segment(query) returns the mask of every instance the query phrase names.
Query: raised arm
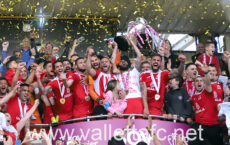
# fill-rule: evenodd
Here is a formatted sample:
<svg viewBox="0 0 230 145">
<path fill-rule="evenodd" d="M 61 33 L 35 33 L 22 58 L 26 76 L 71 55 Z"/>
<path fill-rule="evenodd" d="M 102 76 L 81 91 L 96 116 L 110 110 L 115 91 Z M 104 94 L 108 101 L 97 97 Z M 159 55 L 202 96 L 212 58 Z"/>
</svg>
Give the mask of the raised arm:
<svg viewBox="0 0 230 145">
<path fill-rule="evenodd" d="M 69 61 L 71 57 L 75 52 L 76 47 L 80 44 L 76 41 L 78 40 L 76 38 L 73 43 L 73 45 L 71 49 L 69 50 L 68 55 L 68 56 Z"/>
<path fill-rule="evenodd" d="M 119 74 L 120 72 L 121 71 L 117 68 L 116 64 L 115 60 L 116 61 L 117 54 L 118 48 L 118 46 L 116 42 L 113 42 L 112 44 L 113 52 L 111 58 L 112 66 L 112 70 L 114 74 Z"/>
<path fill-rule="evenodd" d="M 35 48 L 31 48 L 30 50 L 31 54 L 30 58 L 27 64 L 26 65 L 27 70 L 35 61 L 36 53 L 36 52 Z M 37 57 L 38 57 L 38 56 L 37 55 Z"/>
<path fill-rule="evenodd" d="M 162 145 L 161 141 L 159 140 L 155 134 L 152 129 L 152 119 L 149 115 L 148 120 L 149 124 L 150 125 L 146 126 L 146 128 L 149 134 L 153 139 L 153 141 L 154 145 Z"/>
<path fill-rule="evenodd" d="M 34 56 L 31 52 L 31 56 L 38 57 L 39 56 L 39 52 L 38 52 L 35 40 L 36 36 L 36 33 L 35 32 L 31 32 L 30 35 L 30 42 L 31 48 L 34 48 L 35 53 L 33 54 L 35 54 Z"/>
<path fill-rule="evenodd" d="M 25 62 L 21 62 L 23 63 L 19 63 L 17 67 L 16 72 L 13 78 L 11 86 L 12 87 L 16 86 L 16 85 L 18 81 L 21 70 L 26 66 Z"/>
<path fill-rule="evenodd" d="M 34 63 L 32 64 L 31 65 L 31 71 L 29 76 L 26 81 L 27 84 L 31 84 L 33 82 L 36 70 L 36 69 L 38 65 Z"/>
<path fill-rule="evenodd" d="M 180 62 L 180 64 L 177 70 L 174 70 L 170 72 L 169 77 L 171 78 L 175 76 L 183 76 L 185 61 L 186 61 L 186 57 L 182 54 L 181 53 L 178 57 L 178 58 Z"/>
<path fill-rule="evenodd" d="M 66 88 L 67 88 L 71 87 L 74 81 L 73 79 L 68 79 L 66 78 L 66 74 L 65 73 L 61 73 L 60 75 L 60 79 L 63 80 L 63 83 Z"/>
<path fill-rule="evenodd" d="M 39 104 L 39 99 L 36 99 L 34 104 L 32 108 L 24 115 L 26 116 L 22 116 L 24 117 L 16 124 L 18 133 L 20 133 L 20 132 L 22 129 L 22 127 L 23 129 L 26 123 L 30 118 L 38 106 Z"/>
<path fill-rule="evenodd" d="M 3 47 L 2 52 L 1 62 L 3 62 L 7 56 L 7 50 L 9 46 L 9 43 L 10 42 L 6 41 L 2 43 L 2 49 Z"/>
<path fill-rule="evenodd" d="M 7 95 L 0 100 L 0 106 L 4 105 L 4 104 L 10 100 L 11 98 L 15 96 L 18 86 L 17 84 Z"/>
<path fill-rule="evenodd" d="M 43 94 L 45 95 L 50 93 L 51 91 L 52 93 L 52 89 L 51 86 L 48 85 L 44 88 L 40 79 L 40 75 L 39 72 L 36 72 L 36 74 L 38 86 L 42 93 Z"/>
<path fill-rule="evenodd" d="M 137 60 L 136 63 L 140 64 L 141 62 L 142 54 L 139 49 L 134 42 L 135 41 L 133 41 L 135 36 L 133 35 L 135 34 L 129 34 L 127 38 L 131 44 L 137 56 Z"/>
<path fill-rule="evenodd" d="M 91 75 L 93 77 L 97 76 L 96 75 L 96 71 L 92 68 L 91 63 L 91 57 L 93 53 L 94 52 L 90 52 L 91 49 L 88 49 L 87 52 L 87 60 L 86 65 L 87 63 L 86 68 L 90 76 Z"/>
<path fill-rule="evenodd" d="M 208 69 L 208 65 L 205 64 L 202 68 L 203 71 L 205 75 L 204 78 L 205 87 L 204 88 L 207 92 L 211 93 L 212 91 L 211 81 Z"/>
<path fill-rule="evenodd" d="M 117 54 L 118 48 L 118 46 L 116 42 L 115 41 L 113 42 L 111 47 L 113 48 L 113 52 L 111 58 L 112 65 L 113 64 L 115 64 Z"/>
<path fill-rule="evenodd" d="M 125 137 L 125 136 L 130 128 L 133 126 L 134 122 L 131 122 L 131 118 L 134 116 L 129 116 L 126 122 L 126 124 L 124 128 L 120 134 L 119 133 L 119 137 L 121 137 L 121 138 Z"/>
<path fill-rule="evenodd" d="M 62 57 L 66 57 L 67 59 L 69 51 L 70 47 L 70 39 L 66 34 L 65 36 L 65 49 L 62 55 L 60 56 Z"/>
<path fill-rule="evenodd" d="M 160 54 L 162 59 L 161 66 L 161 68 L 159 69 L 164 70 L 165 70 L 165 56 L 164 58 L 165 54 L 165 48 L 161 46 L 161 47 L 158 48 L 158 54 Z"/>
<path fill-rule="evenodd" d="M 184 67 L 186 59 L 185 55 L 181 54 L 178 56 L 178 58 L 180 62 L 180 64 L 178 68 L 178 73 L 181 77 L 182 76 L 184 71 Z"/>
</svg>

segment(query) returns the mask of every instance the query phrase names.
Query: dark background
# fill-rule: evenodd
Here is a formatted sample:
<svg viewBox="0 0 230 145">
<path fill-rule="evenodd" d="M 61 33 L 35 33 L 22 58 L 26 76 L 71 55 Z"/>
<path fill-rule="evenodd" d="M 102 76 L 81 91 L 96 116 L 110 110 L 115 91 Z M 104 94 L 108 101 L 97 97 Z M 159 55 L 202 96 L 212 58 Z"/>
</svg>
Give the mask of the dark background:
<svg viewBox="0 0 230 145">
<path fill-rule="evenodd" d="M 11 55 L 13 51 L 20 48 L 20 45 L 23 39 L 30 36 L 30 32 L 23 32 L 23 23 L 31 23 L 32 29 L 37 34 L 36 43 L 45 44 L 46 42 L 50 42 L 54 44 L 54 46 L 58 46 L 60 49 L 59 53 L 62 54 L 64 47 L 64 42 L 65 34 L 71 35 L 71 46 L 74 39 L 84 36 L 86 40 L 79 45 L 76 50 L 80 56 L 84 56 L 85 52 L 87 46 L 91 45 L 95 46 L 97 53 L 105 54 L 108 49 L 106 44 L 106 40 L 110 37 L 116 36 L 116 30 L 118 23 L 114 21 L 102 20 L 87 20 L 89 21 L 81 20 L 67 20 L 45 19 L 44 26 L 40 26 L 40 19 L 9 19 L 5 20 L 0 20 L 0 43 L 2 44 L 3 41 L 9 41 L 10 44 L 8 50 L 8 55 Z"/>
</svg>

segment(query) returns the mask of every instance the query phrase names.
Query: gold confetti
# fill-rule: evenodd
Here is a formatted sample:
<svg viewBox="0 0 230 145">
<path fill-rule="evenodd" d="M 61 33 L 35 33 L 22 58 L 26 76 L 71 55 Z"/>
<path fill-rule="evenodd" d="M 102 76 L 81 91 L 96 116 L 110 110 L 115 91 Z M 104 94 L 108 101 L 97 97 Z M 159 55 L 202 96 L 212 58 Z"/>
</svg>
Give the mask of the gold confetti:
<svg viewBox="0 0 230 145">
<path fill-rule="evenodd" d="M 89 8 L 87 11 L 87 14 L 91 14 L 91 10 Z"/>
<path fill-rule="evenodd" d="M 8 9 L 5 7 L 0 7 L 0 10 L 5 11 Z"/>
<path fill-rule="evenodd" d="M 205 34 L 206 36 L 209 32 L 209 30 L 206 30 Z"/>
<path fill-rule="evenodd" d="M 158 24 L 157 26 L 159 29 L 160 25 L 160 24 Z"/>
</svg>

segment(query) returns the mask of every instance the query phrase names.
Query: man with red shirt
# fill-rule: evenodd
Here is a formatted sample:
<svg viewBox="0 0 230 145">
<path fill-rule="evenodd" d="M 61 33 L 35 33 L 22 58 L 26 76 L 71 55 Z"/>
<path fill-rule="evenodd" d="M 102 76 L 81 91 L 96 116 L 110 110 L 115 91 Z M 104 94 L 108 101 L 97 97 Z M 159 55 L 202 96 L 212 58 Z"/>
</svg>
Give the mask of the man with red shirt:
<svg viewBox="0 0 230 145">
<path fill-rule="evenodd" d="M 53 63 L 53 67 L 57 77 L 50 81 L 46 87 L 44 88 L 40 81 L 39 80 L 41 79 L 38 79 L 39 88 L 41 89 L 43 93 L 47 95 L 53 91 L 56 102 L 56 107 L 57 113 L 59 116 L 59 121 L 67 120 L 72 118 L 73 98 L 70 88 L 66 88 L 63 83 L 63 81 L 61 78 L 62 75 L 64 75 L 64 70 L 63 66 L 62 61 L 58 60 Z"/>
<path fill-rule="evenodd" d="M 14 76 L 16 72 L 17 67 L 19 69 L 20 69 L 26 65 L 25 63 L 21 63 L 17 64 L 16 59 L 13 55 L 11 58 L 10 56 L 10 59 L 6 64 L 8 70 L 6 74 L 5 73 L 5 77 L 8 81 L 10 87 L 11 86 Z M 19 75 L 18 81 L 22 81 L 22 77 L 20 76 Z"/>
<path fill-rule="evenodd" d="M 64 69 L 64 72 L 67 73 L 71 71 L 72 69 L 72 65 L 70 60 L 66 58 L 62 60 Z"/>
<path fill-rule="evenodd" d="M 168 71 L 161 71 L 160 69 L 162 62 L 161 56 L 158 54 L 154 54 L 152 57 L 151 64 L 152 62 L 152 71 L 143 72 L 140 77 L 141 90 L 143 99 L 144 111 L 144 115 L 146 118 L 149 114 L 156 115 L 162 115 L 163 113 L 162 109 L 163 107 L 163 103 L 165 91 L 165 87 L 168 83 L 169 79 L 169 75 L 176 75 L 176 73 L 171 73 Z M 179 55 L 178 58 L 181 61 L 178 69 L 178 73 L 181 74 L 183 73 L 184 68 L 185 56 L 183 55 Z"/>
<path fill-rule="evenodd" d="M 202 69 L 203 65 L 208 64 L 206 65 L 212 64 L 216 67 L 217 71 L 217 75 L 221 74 L 220 73 L 220 67 L 218 57 L 214 55 L 215 47 L 215 46 L 214 42 L 211 42 L 209 41 L 205 43 L 205 53 L 199 55 L 199 56 L 196 62 L 195 62 L 197 65 L 198 69 L 198 73 L 202 76 L 204 76 L 204 73 Z"/>
<path fill-rule="evenodd" d="M 89 93 L 93 100 L 97 100 L 95 99 L 100 98 L 98 94 L 95 92 L 93 80 L 92 76 L 88 75 L 89 85 Z M 92 54 L 90 62 L 91 60 L 91 65 L 93 69 L 100 70 L 100 60 L 97 55 L 94 54 L 94 50 L 93 49 L 93 53 L 91 52 L 91 54 Z M 90 53 L 90 52 L 90 51 L 87 52 Z M 92 49 L 88 49 L 90 50 Z"/>
<path fill-rule="evenodd" d="M 16 96 L 11 99 L 7 102 L 7 107 L 8 105 L 7 111 L 11 116 L 11 124 L 13 125 L 17 124 L 18 120 L 19 122 L 23 116 L 29 111 L 32 106 L 29 102 L 28 102 L 30 98 L 29 93 L 29 85 L 27 84 L 22 84 L 21 84 L 19 89 L 18 87 L 18 96 Z"/>
<path fill-rule="evenodd" d="M 192 63 L 188 63 L 187 65 L 186 63 L 185 72 L 186 80 L 184 80 L 183 86 L 187 92 L 189 96 L 190 100 L 191 98 L 195 92 L 194 80 L 195 80 L 197 73 L 197 69 L 196 65 Z"/>
<path fill-rule="evenodd" d="M 36 69 L 38 65 L 34 63 L 33 63 L 30 65 L 31 69 L 30 73 L 28 76 L 28 72 L 25 66 L 25 63 L 19 63 L 18 65 L 15 73 L 12 80 L 11 87 L 13 87 L 17 85 L 18 83 L 19 85 L 23 83 L 31 84 L 33 82 Z"/>
<path fill-rule="evenodd" d="M 41 94 L 41 99 L 44 103 L 44 113 L 43 122 L 46 123 L 51 123 L 51 118 L 54 117 L 55 99 L 52 91 L 50 94 L 44 95 L 46 94 Z M 40 69 L 41 68 L 37 68 L 36 73 L 36 77 L 38 81 L 42 81 L 41 82 L 44 88 L 45 87 L 46 87 L 50 81 L 52 81 L 54 79 L 55 75 L 53 71 L 52 65 L 51 61 L 46 61 L 43 66 L 44 70 L 43 74 Z M 35 90 L 38 89 L 37 86 L 37 84 L 35 84 Z M 37 94 L 39 94 L 39 91 L 37 91 Z M 56 122 L 55 120 L 53 123 Z M 36 95 L 36 90 L 35 93 Z"/>
<path fill-rule="evenodd" d="M 197 133 L 195 140 L 191 141 L 190 141 L 189 145 L 204 145 L 208 144 L 213 145 L 223 145 L 223 141 L 221 135 L 222 135 L 218 120 L 218 112 L 216 106 L 215 99 L 214 101 L 213 89 L 211 83 L 210 77 L 208 73 L 208 66 L 204 64 L 203 70 L 205 73 L 205 77 L 203 78 L 199 76 L 195 79 L 195 89 L 196 89 L 195 93 L 192 97 L 192 101 L 195 111 L 195 123 L 191 126 L 195 129 L 202 129 L 202 133 L 201 134 Z"/>
<path fill-rule="evenodd" d="M 96 98 L 94 106 L 95 106 L 93 115 L 107 114 L 106 108 L 109 107 L 109 103 L 107 102 L 103 103 L 104 98 L 103 93 L 105 92 L 108 81 L 115 79 L 117 79 L 115 75 L 111 73 L 111 63 L 109 58 L 107 57 L 102 58 L 100 62 L 100 66 L 101 70 L 97 70 L 92 68 L 90 60 L 91 60 L 91 58 L 92 54 L 88 53 L 87 62 L 87 69 L 90 75 L 93 77 L 94 81 L 95 92 L 100 96 L 100 98 Z M 104 104 L 103 105 L 103 106 L 100 105 Z"/>
<path fill-rule="evenodd" d="M 0 78 L 0 100 L 1 100 L 5 97 L 6 97 L 8 93 L 8 89 L 9 87 L 7 79 L 3 78 Z M 7 111 L 7 107 L 6 103 L 2 104 L 0 107 L 0 111 L 5 112 Z"/>
<path fill-rule="evenodd" d="M 223 103 L 224 93 L 223 83 L 218 82 L 218 80 L 217 71 L 215 66 L 211 64 L 211 65 L 208 66 L 208 71 L 210 76 L 212 88 L 213 90 L 214 99 L 217 105 L 221 103 Z"/>
<path fill-rule="evenodd" d="M 88 116 L 92 114 L 92 101 L 89 95 L 89 87 L 88 82 L 84 82 L 84 78 L 87 77 L 88 77 L 86 73 L 86 64 L 84 58 L 80 57 L 76 60 L 75 64 L 77 65 L 77 71 L 74 73 L 68 73 L 67 76 L 68 80 L 67 81 L 64 75 L 63 78 L 63 82 L 66 87 L 73 87 L 71 88 L 74 94 L 74 102 L 73 113 L 73 117 L 76 118 Z"/>
</svg>

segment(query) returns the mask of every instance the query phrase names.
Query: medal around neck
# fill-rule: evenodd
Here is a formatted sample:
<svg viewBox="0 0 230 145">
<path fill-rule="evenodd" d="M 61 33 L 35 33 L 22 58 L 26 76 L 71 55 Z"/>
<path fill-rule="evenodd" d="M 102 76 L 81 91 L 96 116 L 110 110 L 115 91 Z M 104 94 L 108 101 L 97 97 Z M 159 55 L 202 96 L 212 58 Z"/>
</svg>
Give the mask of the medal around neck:
<svg viewBox="0 0 230 145">
<path fill-rule="evenodd" d="M 155 100 L 158 101 L 160 99 L 160 95 L 158 94 L 155 95 Z"/>
<path fill-rule="evenodd" d="M 90 97 L 89 96 L 85 96 L 85 101 L 89 101 L 90 99 Z"/>
<path fill-rule="evenodd" d="M 65 104 L 65 98 L 61 98 L 60 101 L 61 104 Z"/>
</svg>

